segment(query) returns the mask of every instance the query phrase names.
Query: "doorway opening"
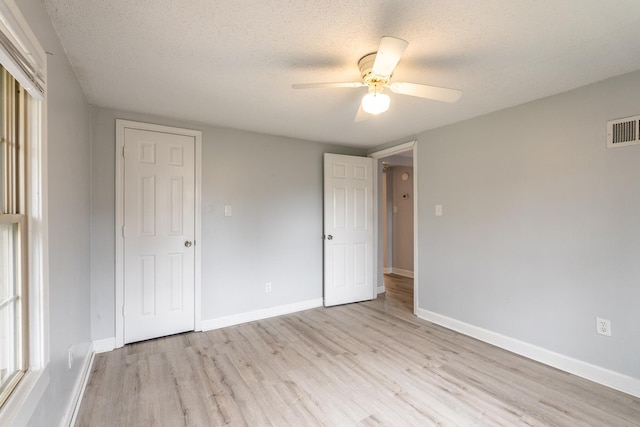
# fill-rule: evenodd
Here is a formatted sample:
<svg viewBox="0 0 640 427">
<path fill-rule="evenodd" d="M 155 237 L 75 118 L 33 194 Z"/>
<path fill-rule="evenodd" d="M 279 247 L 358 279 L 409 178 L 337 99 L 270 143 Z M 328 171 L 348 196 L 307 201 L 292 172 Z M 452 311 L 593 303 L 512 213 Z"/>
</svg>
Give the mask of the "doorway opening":
<svg viewBox="0 0 640 427">
<path fill-rule="evenodd" d="M 409 311 L 413 311 L 414 263 L 414 214 L 413 203 L 414 199 L 413 182 L 414 173 L 413 166 L 413 151 L 409 150 L 381 159 L 382 165 L 382 188 L 380 201 L 382 206 L 382 242 L 384 281 L 384 287 L 388 298 L 396 305 L 404 307 Z"/>
<path fill-rule="evenodd" d="M 415 141 L 371 154 L 376 159 L 377 181 L 377 232 L 378 266 L 377 271 L 378 293 L 384 293 L 388 305 L 415 313 L 417 305 L 417 288 L 414 284 L 417 277 L 416 261 L 417 257 L 416 237 L 417 233 L 417 189 L 416 178 L 417 170 L 414 160 L 416 147 Z"/>
</svg>

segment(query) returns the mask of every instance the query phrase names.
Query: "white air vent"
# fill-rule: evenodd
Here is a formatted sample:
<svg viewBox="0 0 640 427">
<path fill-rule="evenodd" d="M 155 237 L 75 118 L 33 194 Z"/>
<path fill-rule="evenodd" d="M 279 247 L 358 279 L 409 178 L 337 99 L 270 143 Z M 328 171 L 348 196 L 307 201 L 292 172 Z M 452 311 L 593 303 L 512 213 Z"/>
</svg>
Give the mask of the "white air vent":
<svg viewBox="0 0 640 427">
<path fill-rule="evenodd" d="M 632 145 L 640 145 L 640 116 L 636 116 L 610 121 L 607 124 L 607 147 L 611 148 Z"/>
</svg>

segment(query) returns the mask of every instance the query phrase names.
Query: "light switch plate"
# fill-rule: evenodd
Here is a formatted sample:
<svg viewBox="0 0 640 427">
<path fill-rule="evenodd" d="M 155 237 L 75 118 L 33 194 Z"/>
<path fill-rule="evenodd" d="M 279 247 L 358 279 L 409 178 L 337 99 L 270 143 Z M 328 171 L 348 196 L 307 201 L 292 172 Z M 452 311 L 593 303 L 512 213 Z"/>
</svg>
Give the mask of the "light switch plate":
<svg viewBox="0 0 640 427">
<path fill-rule="evenodd" d="M 224 213 L 225 217 L 231 217 L 232 215 L 232 206 L 230 205 L 225 205 L 224 209 Z"/>
<path fill-rule="evenodd" d="M 435 216 L 442 216 L 443 214 L 442 205 L 435 205 Z"/>
</svg>

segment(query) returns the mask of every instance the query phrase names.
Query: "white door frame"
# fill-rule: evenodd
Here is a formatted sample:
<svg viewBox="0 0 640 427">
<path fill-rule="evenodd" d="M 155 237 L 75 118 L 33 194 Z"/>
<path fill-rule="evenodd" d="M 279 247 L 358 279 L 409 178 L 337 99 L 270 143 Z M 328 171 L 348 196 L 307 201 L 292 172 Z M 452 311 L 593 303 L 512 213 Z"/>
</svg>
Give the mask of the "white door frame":
<svg viewBox="0 0 640 427">
<path fill-rule="evenodd" d="M 379 290 L 378 281 L 382 280 L 381 286 L 384 285 L 383 278 L 380 274 L 380 270 L 378 265 L 379 257 L 379 244 L 380 218 L 379 213 L 380 193 L 381 189 L 379 188 L 380 170 L 378 160 L 382 158 L 410 150 L 413 150 L 413 185 L 414 235 L 414 314 L 417 314 L 418 306 L 418 285 L 419 281 L 418 262 L 418 218 L 418 169 L 417 154 L 418 156 L 417 140 L 413 140 L 405 143 L 369 154 L 374 160 L 374 184 L 374 222 L 375 226 L 374 231 L 374 288 Z"/>
<path fill-rule="evenodd" d="M 124 346 L 124 317 L 123 313 L 124 295 L 124 240 L 123 236 L 124 216 L 124 158 L 123 153 L 125 138 L 125 129 L 129 128 L 182 135 L 195 137 L 195 234 L 194 243 L 195 257 L 194 288 L 194 326 L 196 331 L 202 330 L 201 322 L 201 194 L 202 178 L 201 174 L 202 168 L 201 162 L 202 156 L 202 135 L 201 131 L 116 119 L 116 147 L 115 154 L 116 158 L 115 191 L 115 242 L 116 246 L 115 261 L 115 348 Z"/>
</svg>

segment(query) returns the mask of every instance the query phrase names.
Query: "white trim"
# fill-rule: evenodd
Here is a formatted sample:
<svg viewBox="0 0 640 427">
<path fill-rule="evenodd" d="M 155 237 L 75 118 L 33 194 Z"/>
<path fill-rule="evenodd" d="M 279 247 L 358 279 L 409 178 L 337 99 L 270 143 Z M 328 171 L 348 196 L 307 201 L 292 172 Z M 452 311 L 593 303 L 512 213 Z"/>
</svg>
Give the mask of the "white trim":
<svg viewBox="0 0 640 427">
<path fill-rule="evenodd" d="M 414 273 L 415 272 L 406 270 L 393 267 L 393 268 L 390 269 L 392 274 L 394 274 L 402 276 L 409 278 L 414 278 Z"/>
<path fill-rule="evenodd" d="M 202 331 L 202 317 L 201 310 L 202 306 L 201 299 L 201 264 L 202 256 L 201 215 L 202 207 L 201 203 L 202 193 L 202 133 L 199 131 L 195 131 L 199 133 L 195 137 L 195 199 L 194 203 L 195 213 L 194 257 L 194 265 L 195 269 L 194 276 L 194 317 L 194 331 Z"/>
<path fill-rule="evenodd" d="M 392 273 L 393 269 L 389 267 L 385 267 L 383 270 L 384 275 L 385 274 L 389 274 Z"/>
<path fill-rule="evenodd" d="M 194 248 L 195 252 L 194 297 L 194 331 L 202 330 L 201 311 L 201 198 L 202 172 L 202 131 L 124 120 L 116 118 L 116 185 L 115 192 L 116 200 L 115 223 L 116 258 L 115 267 L 116 271 L 115 282 L 115 348 L 124 346 L 124 322 L 123 313 L 124 293 L 123 288 L 124 284 L 123 275 L 124 268 L 122 228 L 124 224 L 124 159 L 122 155 L 124 144 L 124 133 L 127 128 L 169 133 L 195 137 L 195 242 Z"/>
<path fill-rule="evenodd" d="M 111 351 L 116 348 L 116 341 L 115 337 L 98 340 L 93 341 L 92 345 L 94 353 L 103 353 Z"/>
<path fill-rule="evenodd" d="M 377 294 L 381 294 L 386 292 L 386 287 L 385 289 L 384 283 L 382 286 L 378 286 L 377 289 Z"/>
<path fill-rule="evenodd" d="M 418 306 L 419 298 L 419 278 L 418 274 L 419 258 L 419 199 L 419 187 L 418 185 L 419 179 L 418 144 L 416 140 L 413 149 L 413 181 L 414 217 L 414 270 L 413 274 L 414 284 L 413 288 L 414 292 L 414 314 L 418 314 L 419 304 Z"/>
<path fill-rule="evenodd" d="M 47 107 L 47 97 L 45 93 L 44 100 L 32 102 L 30 114 L 33 119 L 31 133 L 36 144 L 29 144 L 27 172 L 30 180 L 28 237 L 29 241 L 29 276 L 30 284 L 29 288 L 30 368 L 37 370 L 42 370 L 48 366 L 50 359 L 49 287 L 49 258 L 48 221 L 48 185 L 47 176 L 48 172 Z"/>
<path fill-rule="evenodd" d="M 122 155 L 124 147 L 124 124 L 116 120 L 116 150 L 115 154 L 116 160 L 115 187 L 115 343 L 116 347 L 122 347 L 124 344 L 124 327 L 123 304 L 124 299 L 123 284 L 124 265 L 123 254 L 123 239 L 121 231 L 124 223 L 124 160 Z"/>
<path fill-rule="evenodd" d="M 423 309 L 419 309 L 417 314 L 419 318 L 426 320 L 463 334 L 480 340 L 536 361 L 572 374 L 640 398 L 640 380 L 576 359 L 488 330 L 469 324 Z"/>
<path fill-rule="evenodd" d="M 205 320 L 202 321 L 202 330 L 205 331 L 217 329 L 240 324 L 279 316 L 315 308 L 323 306 L 323 298 L 316 299 L 262 309 L 252 311 L 218 318 Z"/>
<path fill-rule="evenodd" d="M 375 207 L 374 212 L 374 272 L 375 270 L 374 283 L 378 289 L 384 286 L 384 281 L 378 274 L 379 232 L 380 227 L 379 208 L 380 189 L 378 184 L 380 177 L 380 173 L 377 160 L 399 153 L 411 150 L 413 151 L 413 173 L 414 177 L 413 181 L 414 191 L 413 203 L 414 211 L 414 270 L 413 274 L 414 282 L 414 314 L 418 313 L 418 258 L 419 251 L 418 240 L 419 232 L 418 209 L 419 200 L 418 193 L 418 164 L 417 160 L 418 152 L 418 147 L 417 140 L 413 140 L 399 145 L 368 154 L 374 159 L 375 166 L 374 169 L 374 193 L 373 202 Z M 377 284 L 382 279 L 382 285 Z"/>
<path fill-rule="evenodd" d="M 373 158 L 378 159 L 390 156 L 399 153 L 411 150 L 416 144 L 417 140 L 412 140 L 389 148 L 374 152 L 368 155 L 368 156 Z"/>
<path fill-rule="evenodd" d="M 68 403 L 67 407 L 59 425 L 62 427 L 74 426 L 78 412 L 90 374 L 91 369 L 94 357 L 93 345 L 89 344 L 87 347 L 87 351 L 83 359 L 83 363 L 78 376 L 71 393 L 71 398 Z"/>
</svg>

